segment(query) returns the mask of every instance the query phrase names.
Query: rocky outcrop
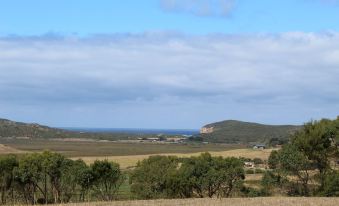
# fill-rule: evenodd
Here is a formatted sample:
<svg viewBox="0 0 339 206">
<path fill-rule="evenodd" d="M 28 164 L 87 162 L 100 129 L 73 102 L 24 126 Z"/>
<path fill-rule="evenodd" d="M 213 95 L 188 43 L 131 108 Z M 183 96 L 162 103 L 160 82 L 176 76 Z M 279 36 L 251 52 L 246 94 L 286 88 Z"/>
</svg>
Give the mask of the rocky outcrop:
<svg viewBox="0 0 339 206">
<path fill-rule="evenodd" d="M 202 127 L 200 131 L 201 134 L 208 134 L 213 133 L 214 129 L 214 127 Z"/>
</svg>

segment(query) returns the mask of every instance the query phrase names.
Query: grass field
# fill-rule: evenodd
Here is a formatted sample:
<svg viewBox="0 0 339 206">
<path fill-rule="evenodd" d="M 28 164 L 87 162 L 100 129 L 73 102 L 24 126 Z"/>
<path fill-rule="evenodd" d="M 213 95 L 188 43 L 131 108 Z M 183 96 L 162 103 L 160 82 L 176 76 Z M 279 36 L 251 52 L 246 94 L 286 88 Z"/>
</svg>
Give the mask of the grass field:
<svg viewBox="0 0 339 206">
<path fill-rule="evenodd" d="M 96 160 L 101 160 L 105 159 L 119 163 L 122 168 L 126 168 L 135 166 L 137 162 L 147 158 L 152 155 L 129 155 L 127 156 L 85 156 L 73 157 L 73 159 L 82 159 L 88 164 L 92 163 Z M 214 156 L 230 157 L 234 157 L 257 158 L 255 157 L 260 158 L 264 160 L 268 159 L 269 155 L 272 150 L 270 149 L 264 150 L 242 149 L 227 149 L 229 150 L 221 151 L 208 151 Z M 195 153 L 159 153 L 159 155 L 174 155 L 180 157 L 184 157 L 197 156 L 201 154 L 201 152 L 197 152 Z"/>
<path fill-rule="evenodd" d="M 29 152 L 39 152 L 44 150 L 48 150 L 62 153 L 68 157 L 99 156 L 116 156 L 139 155 L 160 154 L 164 153 L 168 154 L 175 153 L 192 153 L 212 151 L 223 151 L 245 147 L 242 145 L 208 144 L 167 144 L 145 143 L 130 143 L 108 142 L 74 141 L 76 142 L 45 140 L 38 140 L 6 139 L 0 139 L 0 144 L 19 150 Z"/>
<path fill-rule="evenodd" d="M 312 197 L 306 198 L 276 197 L 268 197 L 264 198 L 240 198 L 218 199 L 179 199 L 157 200 L 149 200 L 127 201 L 103 202 L 85 203 L 67 204 L 64 206 L 172 206 L 176 205 L 181 206 L 270 206 L 274 205 L 275 206 L 335 206 L 339 205 L 339 198 L 316 198 Z"/>
<path fill-rule="evenodd" d="M 21 153 L 23 152 L 17 149 L 13 148 L 12 147 L 0 144 L 0 154 L 14 154 Z"/>
<path fill-rule="evenodd" d="M 100 160 L 107 159 L 119 163 L 122 169 L 135 166 L 138 161 L 145 159 L 152 155 L 174 155 L 180 157 L 185 157 L 196 156 L 204 152 L 210 152 L 213 156 L 232 157 L 239 157 L 267 159 L 269 157 L 271 150 L 255 150 L 246 148 L 242 145 L 209 144 L 166 144 L 144 143 L 124 143 L 114 142 L 68 141 L 36 140 L 16 139 L 5 140 L 3 138 L 0 142 L 0 154 L 31 152 L 40 152 L 44 150 L 48 150 L 61 153 L 74 159 L 82 159 L 88 164 L 92 163 L 96 160 Z"/>
</svg>

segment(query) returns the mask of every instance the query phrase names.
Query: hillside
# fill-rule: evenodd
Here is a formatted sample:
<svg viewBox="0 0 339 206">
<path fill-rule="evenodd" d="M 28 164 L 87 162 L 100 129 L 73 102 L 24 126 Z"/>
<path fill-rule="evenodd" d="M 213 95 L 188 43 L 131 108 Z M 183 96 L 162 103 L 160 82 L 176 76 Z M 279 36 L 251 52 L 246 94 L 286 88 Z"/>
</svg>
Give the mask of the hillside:
<svg viewBox="0 0 339 206">
<path fill-rule="evenodd" d="M 92 139 L 115 140 L 120 139 L 137 138 L 144 135 L 134 134 L 120 133 L 98 132 L 80 132 L 54 128 L 34 123 L 27 123 L 17 122 L 5 119 L 0 119 L 0 138 L 21 138 L 40 139 L 63 138 L 77 138 Z"/>
<path fill-rule="evenodd" d="M 44 126 L 37 124 L 30 124 L 19 122 L 15 122 L 10 120 L 4 119 L 0 119 L 0 137 L 11 137 L 32 138 L 58 138 L 63 137 L 69 135 L 70 132 L 65 131 L 60 129 L 51 128 L 46 126 Z"/>
<path fill-rule="evenodd" d="M 292 134 L 302 126 L 286 125 L 267 125 L 255 123 L 238 121 L 234 120 L 227 120 L 206 125 L 201 129 L 201 134 L 203 138 L 207 141 L 211 142 L 230 143 L 266 143 L 273 139 L 274 140 L 287 140 L 290 134 Z"/>
</svg>

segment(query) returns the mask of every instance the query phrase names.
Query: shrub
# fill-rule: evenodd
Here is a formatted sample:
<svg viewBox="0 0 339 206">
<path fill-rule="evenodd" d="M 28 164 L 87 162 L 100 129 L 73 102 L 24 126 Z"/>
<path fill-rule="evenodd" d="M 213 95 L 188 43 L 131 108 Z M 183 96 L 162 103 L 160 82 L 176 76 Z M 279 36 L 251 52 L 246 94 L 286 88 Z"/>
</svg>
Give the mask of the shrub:
<svg viewBox="0 0 339 206">
<path fill-rule="evenodd" d="M 327 174 L 326 175 L 324 179 L 324 183 L 323 187 L 320 192 L 320 195 L 329 197 L 332 196 L 338 197 L 339 195 L 339 171 L 332 171 Z"/>
<path fill-rule="evenodd" d="M 255 172 L 256 174 L 260 174 L 264 173 L 264 170 L 257 168 L 256 167 Z"/>
<path fill-rule="evenodd" d="M 262 159 L 258 158 L 254 158 L 253 161 L 256 165 L 259 164 L 263 164 L 264 163 Z"/>
<path fill-rule="evenodd" d="M 246 169 L 246 174 L 254 174 L 254 170 L 252 169 L 248 169 L 247 171 Z"/>
</svg>

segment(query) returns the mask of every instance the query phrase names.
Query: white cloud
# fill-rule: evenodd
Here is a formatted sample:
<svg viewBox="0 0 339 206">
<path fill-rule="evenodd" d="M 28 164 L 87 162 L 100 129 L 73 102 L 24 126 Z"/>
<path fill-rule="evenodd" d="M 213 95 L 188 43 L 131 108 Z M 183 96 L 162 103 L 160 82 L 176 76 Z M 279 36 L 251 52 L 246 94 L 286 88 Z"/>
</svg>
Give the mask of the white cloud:
<svg viewBox="0 0 339 206">
<path fill-rule="evenodd" d="M 137 35 L 126 35 L 96 36 L 88 38 L 44 37 L 0 38 L 0 115 L 18 117 L 14 113 L 27 107 L 31 109 L 21 115 L 36 115 L 38 119 L 43 119 L 43 111 L 48 113 L 53 108 L 57 110 L 48 114 L 58 116 L 59 120 L 51 123 L 60 125 L 64 118 L 71 114 L 84 120 L 83 111 L 88 111 L 89 118 L 108 120 L 121 127 L 125 127 L 128 122 L 137 127 L 148 121 L 150 126 L 165 127 L 165 123 L 177 128 L 186 122 L 188 126 L 181 127 L 197 127 L 203 123 L 214 120 L 232 118 L 274 123 L 289 122 L 301 122 L 313 118 L 335 116 L 339 109 L 339 33 L 305 33 L 296 32 L 273 35 L 268 34 L 246 35 L 222 35 L 190 36 L 160 33 L 148 33 Z M 135 116 L 126 118 L 123 114 L 135 111 Z M 146 115 L 148 120 L 143 120 Z"/>
</svg>

